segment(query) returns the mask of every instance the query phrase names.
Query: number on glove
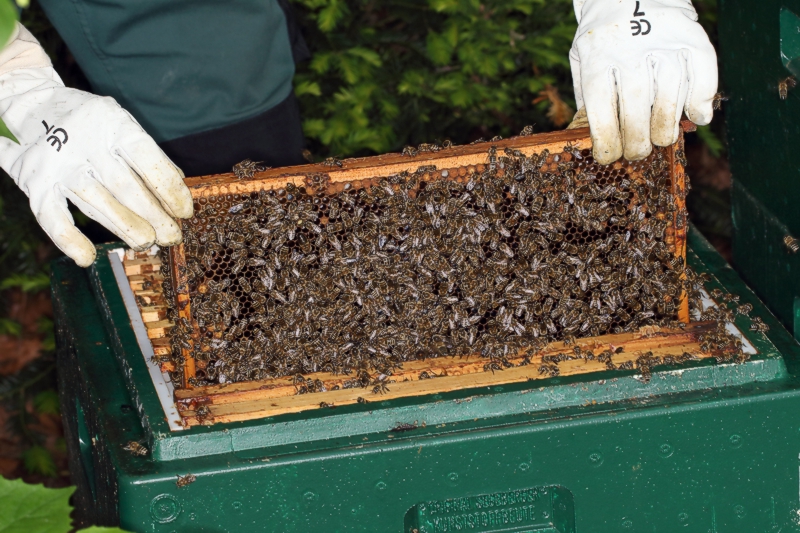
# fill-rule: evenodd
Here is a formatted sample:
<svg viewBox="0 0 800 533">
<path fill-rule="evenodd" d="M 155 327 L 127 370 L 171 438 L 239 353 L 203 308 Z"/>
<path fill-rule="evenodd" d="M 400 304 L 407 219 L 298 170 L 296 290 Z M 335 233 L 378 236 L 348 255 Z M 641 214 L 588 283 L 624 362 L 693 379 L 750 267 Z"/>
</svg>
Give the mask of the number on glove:
<svg viewBox="0 0 800 533">
<path fill-rule="evenodd" d="M 638 20 L 631 20 L 631 28 L 633 31 L 632 36 L 642 35 L 643 36 L 649 34 L 651 30 L 651 25 L 646 19 L 642 18 Z M 641 17 L 645 16 L 644 11 L 640 11 L 640 2 L 637 0 L 633 15 L 635 17 Z M 642 23 L 645 24 L 647 29 L 643 31 Z"/>
<path fill-rule="evenodd" d="M 42 119 L 42 123 L 46 129 L 46 133 L 53 133 L 45 140 L 50 141 L 51 146 L 55 147 L 57 143 L 59 145 L 56 149 L 59 153 L 62 146 L 67 143 L 68 139 L 68 135 L 66 131 L 62 128 L 57 128 L 53 129 L 56 125 L 50 126 Z M 58 137 L 57 133 L 63 133 L 63 139 Z"/>
</svg>

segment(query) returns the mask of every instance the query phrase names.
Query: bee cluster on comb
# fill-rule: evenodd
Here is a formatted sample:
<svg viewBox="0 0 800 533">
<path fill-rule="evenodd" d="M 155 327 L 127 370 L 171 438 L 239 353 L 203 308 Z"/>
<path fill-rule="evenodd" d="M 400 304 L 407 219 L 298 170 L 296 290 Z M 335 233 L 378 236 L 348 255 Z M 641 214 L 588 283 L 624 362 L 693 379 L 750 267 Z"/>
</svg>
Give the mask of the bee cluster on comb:
<svg viewBox="0 0 800 533">
<path fill-rule="evenodd" d="M 195 198 L 195 217 L 184 225 L 185 287 L 191 300 L 190 318 L 179 316 L 168 257 L 163 261 L 165 299 L 173 305 L 168 314 L 175 324 L 170 334 L 173 382 L 180 384 L 187 352 L 196 362 L 196 374 L 188 379 L 189 386 L 238 382 L 322 372 L 351 375 L 344 387 L 378 386 L 406 361 L 435 357 L 479 354 L 487 358 L 487 370 L 500 370 L 521 353 L 534 354 L 553 341 L 640 330 L 644 327 L 680 327 L 676 314 L 688 291 L 684 258 L 676 254 L 670 226 L 685 227 L 685 214 L 675 196 L 685 194 L 674 186 L 667 149 L 658 147 L 643 161 L 598 165 L 589 151 L 567 144 L 560 152 L 526 155 L 516 149 L 489 147 L 482 165 L 443 170 L 431 165 L 387 177 L 332 184 L 326 174 L 310 174 L 302 187 L 289 183 L 284 188 Z"/>
</svg>

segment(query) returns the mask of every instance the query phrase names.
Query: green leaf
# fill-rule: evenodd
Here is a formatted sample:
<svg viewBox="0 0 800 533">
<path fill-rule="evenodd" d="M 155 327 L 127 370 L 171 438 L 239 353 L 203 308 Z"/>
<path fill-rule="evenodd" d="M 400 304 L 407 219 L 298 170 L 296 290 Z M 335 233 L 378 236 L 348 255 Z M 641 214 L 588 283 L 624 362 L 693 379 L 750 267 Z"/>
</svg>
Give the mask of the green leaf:
<svg viewBox="0 0 800 533">
<path fill-rule="evenodd" d="M 331 32 L 335 29 L 337 25 L 349 12 L 349 10 L 346 4 L 343 0 L 331 0 L 327 6 L 320 10 L 317 18 L 318 26 L 321 31 L 326 33 Z"/>
<path fill-rule="evenodd" d="M 0 335 L 8 335 L 18 337 L 21 335 L 22 331 L 21 325 L 17 322 L 8 318 L 0 318 Z"/>
<path fill-rule="evenodd" d="M 423 72 L 418 70 L 407 70 L 402 75 L 402 79 L 397 88 L 399 94 L 408 94 L 418 96 L 424 93 L 426 86 L 426 80 Z"/>
<path fill-rule="evenodd" d="M 105 527 L 93 526 L 88 528 L 79 530 L 79 533 L 125 533 L 125 531 L 119 528 L 113 527 Z"/>
<path fill-rule="evenodd" d="M 697 132 L 698 138 L 706 145 L 710 153 L 713 157 L 718 158 L 724 153 L 725 148 L 723 143 L 711 129 L 709 125 L 697 126 Z"/>
<path fill-rule="evenodd" d="M 58 415 L 60 412 L 60 407 L 58 393 L 54 390 L 50 389 L 39 392 L 34 398 L 33 401 L 34 407 L 38 413 L 45 414 Z"/>
<path fill-rule="evenodd" d="M 18 19 L 18 8 L 12 0 L 0 0 L 0 46 L 4 46 L 8 41 L 15 27 L 16 22 Z"/>
<path fill-rule="evenodd" d="M 453 48 L 447 38 L 444 36 L 433 33 L 429 33 L 427 40 L 427 47 L 428 55 L 433 63 L 436 65 L 443 66 L 449 64 L 451 59 Z"/>
<path fill-rule="evenodd" d="M 350 56 L 344 55 L 339 55 L 339 70 L 343 78 L 348 84 L 352 85 L 365 78 L 368 73 L 365 70 L 362 63 Z"/>
<path fill-rule="evenodd" d="M 7 42 L 13 31 L 18 17 L 18 13 L 17 8 L 14 2 L 10 0 L 0 0 L 0 46 L 4 46 Z M 18 140 L 0 117 L 0 137 L 4 137 L 9 139 L 18 144 Z"/>
<path fill-rule="evenodd" d="M 376 52 L 367 48 L 361 47 L 350 48 L 347 52 L 349 54 L 360 58 L 364 60 L 368 63 L 376 67 L 380 67 L 382 64 L 380 57 Z"/>
<path fill-rule="evenodd" d="M 310 63 L 310 69 L 318 74 L 324 74 L 331 68 L 332 64 L 333 54 L 320 52 L 319 53 L 315 53 Z"/>
<path fill-rule="evenodd" d="M 34 275 L 18 274 L 13 274 L 6 278 L 0 281 L 0 290 L 3 290 L 16 287 L 20 288 L 24 292 L 36 292 L 48 289 L 50 284 L 49 277 L 46 272 L 40 272 Z"/>
<path fill-rule="evenodd" d="M 429 4 L 431 8 L 438 12 L 453 11 L 459 8 L 459 4 L 458 0 L 430 0 Z"/>
<path fill-rule="evenodd" d="M 19 480 L 12 481 L 0 478 L 0 533 L 65 533 L 71 529 L 69 498 L 74 491 L 74 487 L 59 489 L 48 489 L 41 485 L 29 485 Z"/>
<path fill-rule="evenodd" d="M 9 139 L 18 144 L 20 144 L 18 140 L 15 136 L 0 117 L 0 137 L 4 137 Z"/>
<path fill-rule="evenodd" d="M 35 445 L 23 452 L 23 462 L 27 471 L 33 474 L 39 474 L 51 477 L 57 476 L 57 469 L 53 457 L 47 449 L 39 445 Z"/>
<path fill-rule="evenodd" d="M 321 91 L 319 83 L 306 80 L 299 83 L 295 86 L 295 94 L 298 98 L 303 95 L 308 94 L 316 96 L 321 96 Z"/>
<path fill-rule="evenodd" d="M 458 43 L 459 37 L 459 26 L 455 23 L 450 23 L 442 34 L 443 37 L 447 42 L 451 48 L 451 49 L 455 49 Z"/>
<path fill-rule="evenodd" d="M 324 119 L 307 119 L 303 121 L 303 130 L 305 135 L 312 138 L 319 138 L 326 129 L 326 125 Z"/>
</svg>

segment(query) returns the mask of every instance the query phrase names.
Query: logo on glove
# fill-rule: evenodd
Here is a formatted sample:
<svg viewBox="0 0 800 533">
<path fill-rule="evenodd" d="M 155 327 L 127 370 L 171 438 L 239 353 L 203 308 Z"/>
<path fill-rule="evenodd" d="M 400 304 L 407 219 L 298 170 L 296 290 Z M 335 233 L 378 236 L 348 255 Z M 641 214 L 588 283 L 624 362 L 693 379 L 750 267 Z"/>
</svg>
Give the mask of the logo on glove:
<svg viewBox="0 0 800 533">
<path fill-rule="evenodd" d="M 646 19 L 642 18 L 638 20 L 631 20 L 631 28 L 633 31 L 632 36 L 642 35 L 643 36 L 649 34 L 651 30 L 651 25 Z M 635 8 L 633 15 L 635 17 L 641 17 L 646 16 L 644 12 L 639 10 L 640 8 L 640 2 L 637 0 Z M 643 31 L 642 23 L 646 24 L 647 29 Z"/>
<path fill-rule="evenodd" d="M 60 152 L 62 145 L 67 143 L 68 139 L 68 135 L 66 131 L 62 128 L 58 128 L 52 129 L 56 126 L 48 126 L 47 122 L 42 119 L 42 123 L 46 129 L 46 134 L 52 133 L 46 140 L 50 142 L 51 146 L 55 147 L 58 143 L 56 150 Z M 59 133 L 63 133 L 63 139 L 59 138 L 58 135 Z"/>
</svg>

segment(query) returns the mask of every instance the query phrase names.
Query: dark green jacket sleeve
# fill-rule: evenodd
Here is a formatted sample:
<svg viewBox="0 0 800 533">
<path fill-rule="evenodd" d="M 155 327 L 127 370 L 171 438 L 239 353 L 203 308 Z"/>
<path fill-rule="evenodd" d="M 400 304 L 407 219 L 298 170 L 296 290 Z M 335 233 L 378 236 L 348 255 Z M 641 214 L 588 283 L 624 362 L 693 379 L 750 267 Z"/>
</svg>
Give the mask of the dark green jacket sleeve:
<svg viewBox="0 0 800 533">
<path fill-rule="evenodd" d="M 114 97 L 129 111 L 158 142 L 165 142 L 239 123 L 265 113 L 287 99 L 291 91 L 294 64 L 285 12 L 275 0 L 40 0 L 49 18 L 65 41 L 97 93 Z"/>
</svg>

